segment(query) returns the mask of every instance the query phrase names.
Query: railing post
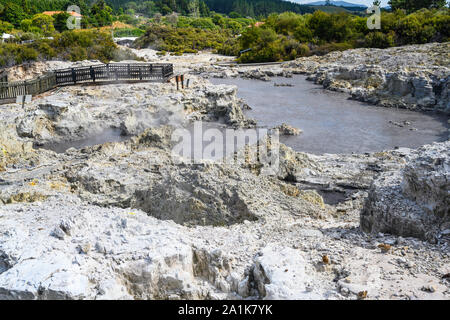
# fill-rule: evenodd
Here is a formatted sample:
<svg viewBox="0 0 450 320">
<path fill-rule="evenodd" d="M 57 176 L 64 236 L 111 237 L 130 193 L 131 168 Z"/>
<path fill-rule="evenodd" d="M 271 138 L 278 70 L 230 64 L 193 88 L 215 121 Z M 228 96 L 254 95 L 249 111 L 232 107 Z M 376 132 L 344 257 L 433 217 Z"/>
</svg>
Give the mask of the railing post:
<svg viewBox="0 0 450 320">
<path fill-rule="evenodd" d="M 75 85 L 77 81 L 76 77 L 76 73 L 73 67 L 72 70 L 72 80 Z"/>
<path fill-rule="evenodd" d="M 90 74 L 91 78 L 95 84 L 96 81 L 95 74 L 95 71 L 91 65 L 90 68 Z"/>
</svg>

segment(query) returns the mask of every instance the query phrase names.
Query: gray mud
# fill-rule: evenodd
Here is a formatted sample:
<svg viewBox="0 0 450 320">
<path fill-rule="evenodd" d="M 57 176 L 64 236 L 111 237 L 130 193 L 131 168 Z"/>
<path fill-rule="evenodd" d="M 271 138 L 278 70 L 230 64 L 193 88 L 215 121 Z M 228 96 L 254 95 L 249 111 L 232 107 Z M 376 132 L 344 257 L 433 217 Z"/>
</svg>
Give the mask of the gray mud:
<svg viewBox="0 0 450 320">
<path fill-rule="evenodd" d="M 269 82 L 237 78 L 219 79 L 213 78 L 209 80 L 215 84 L 230 84 L 238 86 L 238 96 L 246 101 L 253 109 L 245 112 L 247 116 L 256 120 L 259 125 L 273 127 L 279 125 L 283 122 L 304 131 L 300 136 L 281 137 L 281 141 L 295 150 L 305 152 L 317 154 L 331 153 L 336 154 L 374 152 L 400 147 L 417 148 L 428 143 L 446 141 L 448 137 L 448 116 L 432 113 L 421 113 L 402 109 L 384 108 L 349 99 L 348 95 L 344 93 L 328 91 L 320 86 L 306 80 L 305 76 L 297 75 L 291 78 L 274 78 Z M 291 86 L 275 86 L 274 83 L 293 85 Z"/>
</svg>

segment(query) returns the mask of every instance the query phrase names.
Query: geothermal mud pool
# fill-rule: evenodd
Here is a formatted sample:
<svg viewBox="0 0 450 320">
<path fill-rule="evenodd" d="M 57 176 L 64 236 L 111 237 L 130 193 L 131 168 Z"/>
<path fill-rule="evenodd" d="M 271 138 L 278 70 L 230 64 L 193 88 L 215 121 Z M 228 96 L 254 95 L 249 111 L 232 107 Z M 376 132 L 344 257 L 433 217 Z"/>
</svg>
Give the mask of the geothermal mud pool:
<svg viewBox="0 0 450 320">
<path fill-rule="evenodd" d="M 259 125 L 267 126 L 271 128 L 282 123 L 286 123 L 303 131 L 301 135 L 293 137 L 283 137 L 280 141 L 297 151 L 319 154 L 330 153 L 353 153 L 376 152 L 401 147 L 416 148 L 429 143 L 448 140 L 448 116 L 434 112 L 420 113 L 402 109 L 382 108 L 365 103 L 349 99 L 348 95 L 344 93 L 327 91 L 322 87 L 306 80 L 306 76 L 296 75 L 291 78 L 278 77 L 267 81 L 237 78 L 220 79 L 214 78 L 209 79 L 212 83 L 234 85 L 238 87 L 237 95 L 244 100 L 253 109 L 245 112 L 246 116 L 255 119 Z"/>
</svg>

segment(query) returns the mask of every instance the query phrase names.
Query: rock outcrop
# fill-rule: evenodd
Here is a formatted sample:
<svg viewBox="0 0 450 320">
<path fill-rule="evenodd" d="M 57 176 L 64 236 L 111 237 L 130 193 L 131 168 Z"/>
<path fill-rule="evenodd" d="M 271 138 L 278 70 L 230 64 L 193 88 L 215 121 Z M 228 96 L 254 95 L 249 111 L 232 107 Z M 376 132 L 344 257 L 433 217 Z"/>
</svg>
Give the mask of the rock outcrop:
<svg viewBox="0 0 450 320">
<path fill-rule="evenodd" d="M 253 267 L 253 273 L 254 285 L 260 297 L 270 300 L 308 300 L 318 299 L 320 295 L 316 294 L 313 287 L 311 276 L 307 274 L 307 264 L 301 253 L 291 248 L 278 246 L 270 243 L 266 248 L 263 249 L 260 256 L 255 259 L 255 264 Z"/>
<path fill-rule="evenodd" d="M 120 209 L 103 209 L 82 204 L 76 199 L 70 196 L 61 201 L 48 203 L 44 206 L 37 204 L 25 208 L 15 205 L 0 209 L 2 220 L 0 228 L 0 299 L 176 299 L 201 299 L 214 297 L 221 298 L 231 297 L 232 288 L 221 285 L 226 277 L 230 280 L 232 265 L 223 255 L 207 247 L 192 237 L 181 227 L 171 222 L 162 222 L 148 216 L 140 210 Z"/>
<path fill-rule="evenodd" d="M 364 209 L 361 215 L 361 228 L 368 232 L 378 232 L 389 233 L 407 237 L 415 237 L 432 241 L 438 241 L 450 233 L 450 218 L 449 214 L 450 202 L 449 192 L 450 188 L 450 142 L 442 144 L 436 144 L 429 146 L 425 146 L 412 153 L 405 167 L 397 170 L 383 173 L 375 180 L 372 186 Z"/>
</svg>

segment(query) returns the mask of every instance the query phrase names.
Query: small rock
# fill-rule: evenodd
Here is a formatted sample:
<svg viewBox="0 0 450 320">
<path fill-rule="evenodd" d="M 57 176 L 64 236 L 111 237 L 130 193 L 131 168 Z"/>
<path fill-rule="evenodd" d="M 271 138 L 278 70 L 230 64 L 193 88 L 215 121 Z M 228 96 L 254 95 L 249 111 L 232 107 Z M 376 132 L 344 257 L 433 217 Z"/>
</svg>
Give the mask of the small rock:
<svg viewBox="0 0 450 320">
<path fill-rule="evenodd" d="M 70 221 L 66 220 L 62 220 L 60 224 L 60 228 L 63 232 L 69 236 L 71 236 L 72 224 Z"/>
<path fill-rule="evenodd" d="M 402 237 L 398 237 L 396 241 L 395 240 L 395 244 L 399 246 L 405 243 L 405 239 Z"/>
<path fill-rule="evenodd" d="M 95 248 L 98 253 L 104 253 L 102 254 L 106 253 L 106 249 L 104 245 L 103 245 L 99 242 L 98 241 L 95 245 Z"/>
<path fill-rule="evenodd" d="M 436 292 L 436 290 L 435 286 L 431 285 L 426 285 L 428 286 L 423 286 L 421 289 L 422 291 L 432 293 Z"/>
<path fill-rule="evenodd" d="M 366 299 L 368 295 L 368 293 L 365 289 L 364 291 L 359 292 L 357 296 L 358 296 L 358 299 Z"/>
<path fill-rule="evenodd" d="M 302 132 L 302 130 L 295 128 L 285 123 L 283 123 L 283 124 L 274 128 L 274 129 L 278 129 L 280 133 L 280 135 L 288 135 L 293 136 L 300 135 Z"/>
<path fill-rule="evenodd" d="M 378 248 L 380 248 L 382 252 L 386 253 L 390 251 L 392 248 L 392 246 L 388 244 L 382 243 L 384 244 L 380 244 L 379 243 Z"/>
<path fill-rule="evenodd" d="M 65 233 L 60 227 L 56 227 L 51 233 L 51 237 L 52 236 L 61 240 L 64 240 L 66 234 Z"/>
<path fill-rule="evenodd" d="M 341 287 L 340 289 L 340 293 L 345 296 L 348 296 L 350 294 L 350 290 L 346 287 Z"/>
<path fill-rule="evenodd" d="M 87 254 L 88 254 L 91 249 L 91 245 L 90 243 L 86 243 L 84 244 L 79 246 L 79 249 L 80 253 Z"/>
</svg>

